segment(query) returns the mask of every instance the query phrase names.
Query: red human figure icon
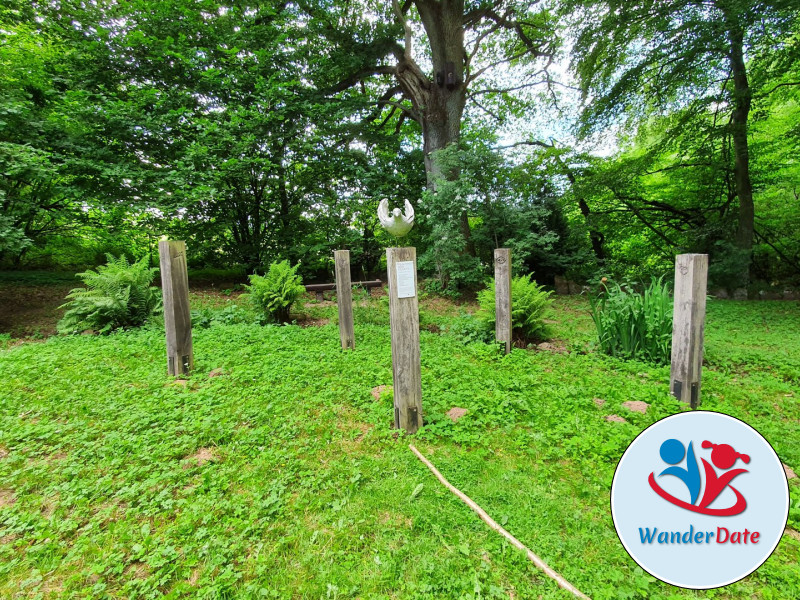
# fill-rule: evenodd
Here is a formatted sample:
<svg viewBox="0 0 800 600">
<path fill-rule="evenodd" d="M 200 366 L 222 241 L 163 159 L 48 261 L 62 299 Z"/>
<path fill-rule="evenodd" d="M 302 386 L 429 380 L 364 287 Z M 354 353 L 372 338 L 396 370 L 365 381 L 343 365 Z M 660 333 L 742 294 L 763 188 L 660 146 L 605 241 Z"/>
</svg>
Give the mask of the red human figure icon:
<svg viewBox="0 0 800 600">
<path fill-rule="evenodd" d="M 736 469 L 726 472 L 719 476 L 714 469 L 705 459 L 701 459 L 704 467 L 706 478 L 705 492 L 699 506 L 704 508 L 711 504 L 736 476 L 749 471 L 745 469 Z M 707 440 L 702 442 L 703 449 L 713 448 L 711 455 L 712 464 L 720 469 L 728 469 L 734 465 L 739 458 L 747 465 L 750 461 L 750 457 L 745 454 L 738 453 L 728 444 L 714 444 Z M 737 498 L 737 503 L 732 509 L 740 509 L 730 514 L 738 514 L 746 508 L 746 501 L 737 489 L 730 486 Z"/>
</svg>

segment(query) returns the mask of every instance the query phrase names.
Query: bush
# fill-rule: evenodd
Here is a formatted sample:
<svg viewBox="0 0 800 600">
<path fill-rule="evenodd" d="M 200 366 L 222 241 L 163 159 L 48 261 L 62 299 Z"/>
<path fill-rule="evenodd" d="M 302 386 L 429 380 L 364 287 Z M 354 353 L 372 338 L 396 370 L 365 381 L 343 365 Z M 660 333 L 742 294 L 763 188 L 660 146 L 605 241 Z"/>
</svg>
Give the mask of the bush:
<svg viewBox="0 0 800 600">
<path fill-rule="evenodd" d="M 513 277 L 511 283 L 512 305 L 512 328 L 516 337 L 528 341 L 542 341 L 548 338 L 550 333 L 545 320 L 549 313 L 552 303 L 551 297 L 552 292 L 545 291 L 531 279 L 531 274 L 525 276 Z M 487 288 L 478 293 L 479 310 L 476 315 L 489 327 L 493 329 L 495 325 L 495 281 L 491 280 Z"/>
<path fill-rule="evenodd" d="M 305 291 L 301 277 L 297 273 L 299 264 L 292 267 L 287 260 L 270 264 L 268 272 L 264 277 L 254 274 L 249 277 L 250 285 L 244 285 L 248 293 L 243 296 L 249 299 L 255 309 L 274 322 L 285 323 L 290 321 L 290 311 L 293 304 Z"/>
<path fill-rule="evenodd" d="M 98 267 L 96 271 L 88 271 L 76 274 L 87 287 L 72 289 L 66 297 L 69 301 L 61 307 L 67 309 L 63 318 L 58 324 L 58 332 L 63 333 L 78 333 L 91 328 L 103 334 L 115 329 L 142 326 L 161 306 L 161 295 L 159 289 L 151 286 L 157 268 L 147 267 L 147 257 L 130 264 L 124 256 L 117 258 L 110 254 L 106 254 L 108 261 L 106 265 Z"/>
<path fill-rule="evenodd" d="M 231 304 L 219 309 L 206 308 L 191 311 L 191 319 L 193 328 L 207 328 L 216 324 L 229 325 L 254 322 L 254 317 L 249 310 L 235 304 Z"/>
<path fill-rule="evenodd" d="M 472 314 L 462 313 L 451 322 L 447 328 L 447 333 L 465 344 L 476 342 L 491 343 L 495 341 L 495 334 L 494 329 L 485 322 Z"/>
<path fill-rule="evenodd" d="M 635 359 L 658 364 L 669 364 L 670 360 L 672 328 L 672 301 L 667 283 L 661 278 L 653 280 L 641 294 L 629 287 L 616 284 L 606 288 L 599 296 L 590 299 L 592 316 L 598 332 L 598 340 L 601 351 L 609 355 L 625 359 Z"/>
</svg>

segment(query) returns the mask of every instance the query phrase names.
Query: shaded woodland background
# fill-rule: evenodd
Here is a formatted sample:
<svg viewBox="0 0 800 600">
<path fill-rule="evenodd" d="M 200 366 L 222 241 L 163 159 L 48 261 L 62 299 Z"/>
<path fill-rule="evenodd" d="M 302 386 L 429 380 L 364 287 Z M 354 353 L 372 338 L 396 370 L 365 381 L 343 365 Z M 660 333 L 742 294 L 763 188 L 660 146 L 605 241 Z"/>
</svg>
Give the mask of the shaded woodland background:
<svg viewBox="0 0 800 600">
<path fill-rule="evenodd" d="M 455 295 L 483 283 L 495 247 L 511 247 L 516 269 L 549 284 L 557 274 L 583 282 L 604 276 L 637 279 L 670 271 L 676 252 L 703 252 L 711 255 L 711 286 L 756 292 L 800 285 L 800 11 L 793 2 L 667 0 L 656 2 L 577 1 L 547 2 L 420 0 L 393 3 L 337 0 L 253 3 L 179 0 L 81 3 L 4 1 L 0 17 L 0 268 L 76 271 L 105 261 L 104 252 L 157 259 L 156 241 L 163 235 L 187 241 L 190 265 L 198 275 L 242 277 L 283 258 L 298 263 L 306 281 L 331 281 L 333 249 L 350 249 L 356 278 L 377 276 L 385 266 L 384 247 L 395 244 L 377 223 L 376 205 L 385 196 L 398 205 L 408 198 L 417 210 L 417 224 L 407 242 L 416 246 L 429 290 Z"/>
</svg>

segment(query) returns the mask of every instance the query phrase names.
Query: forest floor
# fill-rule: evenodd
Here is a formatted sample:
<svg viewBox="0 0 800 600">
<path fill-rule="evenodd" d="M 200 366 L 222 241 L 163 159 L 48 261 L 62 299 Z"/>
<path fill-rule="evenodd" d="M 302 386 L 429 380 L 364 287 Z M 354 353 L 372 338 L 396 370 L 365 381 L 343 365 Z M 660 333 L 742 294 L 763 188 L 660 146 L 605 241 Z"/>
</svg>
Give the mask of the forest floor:
<svg viewBox="0 0 800 600">
<path fill-rule="evenodd" d="M 19 342 L 9 331 L 28 333 L 25 314 L 18 311 L 0 343 L 0 598 L 570 598 L 442 487 L 407 449 L 410 440 L 458 487 L 591 598 L 788 598 L 800 596 L 800 481 L 790 480 L 792 506 L 787 531 L 775 552 L 758 571 L 729 587 L 707 591 L 681 590 L 654 580 L 631 560 L 617 539 L 609 511 L 609 488 L 617 461 L 631 440 L 654 421 L 686 409 L 668 395 L 669 368 L 608 358 L 592 351 L 592 324 L 584 297 L 556 298 L 551 322 L 554 342 L 504 356 L 495 345 L 465 342 L 465 315 L 476 307 L 429 297 L 421 300 L 424 429 L 411 439 L 392 430 L 391 361 L 387 299 L 355 293 L 356 351 L 340 351 L 334 302 L 308 299 L 297 312 L 298 326 L 260 326 L 250 323 L 235 290 L 197 289 L 192 291 L 196 372 L 184 380 L 166 376 L 163 331 L 158 325 L 105 336 L 45 336 L 56 319 L 43 306 L 33 319 L 40 332 Z M 738 417 L 760 430 L 788 467 L 800 472 L 800 312 L 797 302 L 709 301 L 702 406 Z M 51 289 L 53 308 L 63 302 L 63 281 L 28 286 Z M 629 399 L 648 403 L 644 414 L 625 407 Z M 10 298 L 43 298 L 18 286 Z M 447 414 L 454 406 L 467 411 L 455 422 Z"/>
</svg>

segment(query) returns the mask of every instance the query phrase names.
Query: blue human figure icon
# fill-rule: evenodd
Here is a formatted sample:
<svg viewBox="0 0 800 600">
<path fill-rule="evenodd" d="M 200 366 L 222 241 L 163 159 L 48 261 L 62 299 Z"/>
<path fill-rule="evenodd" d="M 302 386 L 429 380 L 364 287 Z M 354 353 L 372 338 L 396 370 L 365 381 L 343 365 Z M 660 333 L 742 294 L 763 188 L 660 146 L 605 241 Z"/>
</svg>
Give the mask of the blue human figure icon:
<svg viewBox="0 0 800 600">
<path fill-rule="evenodd" d="M 668 475 L 676 476 L 684 482 L 688 489 L 690 494 L 690 503 L 694 505 L 700 493 L 701 483 L 700 472 L 691 441 L 687 451 L 684 447 L 683 443 L 676 439 L 668 439 L 661 444 L 660 451 L 660 456 L 667 464 L 674 465 L 661 472 L 659 476 Z M 684 454 L 686 457 L 686 468 L 675 466 L 684 459 Z"/>
</svg>

